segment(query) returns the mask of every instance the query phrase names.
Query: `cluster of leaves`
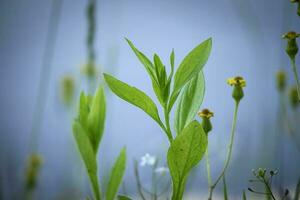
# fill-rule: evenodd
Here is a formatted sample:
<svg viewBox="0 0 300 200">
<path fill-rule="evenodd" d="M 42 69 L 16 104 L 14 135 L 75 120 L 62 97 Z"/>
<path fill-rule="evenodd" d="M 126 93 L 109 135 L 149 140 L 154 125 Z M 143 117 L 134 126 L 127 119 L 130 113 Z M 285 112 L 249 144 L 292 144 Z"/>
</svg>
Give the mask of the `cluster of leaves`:
<svg viewBox="0 0 300 200">
<path fill-rule="evenodd" d="M 173 188 L 172 200 L 181 200 L 183 195 L 187 178 L 192 168 L 198 164 L 202 158 L 207 148 L 207 136 L 203 130 L 201 124 L 194 119 L 201 105 L 204 95 L 205 87 L 204 78 L 202 70 L 208 59 L 211 49 L 211 39 L 208 39 L 197 46 L 184 58 L 174 74 L 175 59 L 174 50 L 170 56 L 170 62 L 171 68 L 168 76 L 167 71 L 159 56 L 155 54 L 152 62 L 128 40 L 127 41 L 133 51 L 146 70 L 150 78 L 154 92 L 164 112 L 165 123 L 160 118 L 157 106 L 149 96 L 142 91 L 119 80 L 108 74 L 104 74 L 104 79 L 111 90 L 122 99 L 138 107 L 144 111 L 155 121 L 156 121 L 166 134 L 169 140 L 170 144 L 167 156 L 168 164 L 172 178 Z M 175 127 L 176 137 L 170 126 L 170 113 L 178 98 L 177 108 L 175 114 Z"/>
<path fill-rule="evenodd" d="M 102 198 L 99 182 L 98 175 L 97 154 L 99 147 L 100 142 L 103 135 L 105 122 L 106 110 L 106 104 L 104 91 L 103 87 L 99 87 L 94 96 L 86 95 L 82 92 L 80 96 L 79 111 L 78 117 L 74 120 L 73 127 L 73 134 L 83 161 L 87 171 L 91 184 L 94 195 L 95 200 L 101 200 Z M 122 178 L 124 174 L 126 165 L 126 150 L 127 149 L 123 148 L 120 153 L 112 168 L 108 185 L 106 192 L 105 199 L 108 200 L 113 200 L 118 192 L 118 189 L 122 181 Z"/>
</svg>

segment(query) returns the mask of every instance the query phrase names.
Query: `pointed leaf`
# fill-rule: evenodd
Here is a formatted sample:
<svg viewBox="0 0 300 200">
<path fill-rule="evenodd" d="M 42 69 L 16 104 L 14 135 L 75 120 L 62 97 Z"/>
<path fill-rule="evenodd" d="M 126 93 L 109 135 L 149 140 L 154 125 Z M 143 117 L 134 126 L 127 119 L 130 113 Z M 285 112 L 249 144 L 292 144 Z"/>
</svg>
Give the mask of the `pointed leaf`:
<svg viewBox="0 0 300 200">
<path fill-rule="evenodd" d="M 132 199 L 124 195 L 119 195 L 118 198 L 118 200 L 132 200 Z"/>
<path fill-rule="evenodd" d="M 97 166 L 96 157 L 91 143 L 86 132 L 83 128 L 78 121 L 75 120 L 73 124 L 73 134 L 78 148 L 85 165 L 88 174 L 91 182 L 94 194 L 96 200 L 100 200 L 100 193 L 98 180 L 97 175 Z"/>
<path fill-rule="evenodd" d="M 177 70 L 175 74 L 174 81 L 174 86 L 172 94 L 170 98 L 169 106 L 169 110 L 170 112 L 183 86 L 192 78 L 197 75 L 206 63 L 210 54 L 212 42 L 211 38 L 209 38 L 194 48 L 183 60 Z"/>
<path fill-rule="evenodd" d="M 99 144 L 103 135 L 105 122 L 106 110 L 106 103 L 104 91 L 103 87 L 99 87 L 94 97 L 93 98 L 91 107 L 90 112 L 88 118 L 88 127 L 90 140 L 93 146 L 95 153 L 97 152 Z"/>
<path fill-rule="evenodd" d="M 159 117 L 158 111 L 156 106 L 152 99 L 143 92 L 138 89 L 127 84 L 107 74 L 104 74 L 104 78 L 110 89 L 118 96 L 122 99 L 142 109 L 143 110 L 151 117 L 157 122 L 161 125 L 162 123 Z"/>
<path fill-rule="evenodd" d="M 115 197 L 118 191 L 120 185 L 122 181 L 123 176 L 125 171 L 126 163 L 126 150 L 127 149 L 123 148 L 112 169 L 108 186 L 106 194 L 106 200 L 114 200 Z"/>
<path fill-rule="evenodd" d="M 181 132 L 195 117 L 197 113 L 198 112 L 203 100 L 205 91 L 205 82 L 203 73 L 202 71 L 195 77 L 186 85 L 181 93 L 181 96 L 178 103 L 177 109 L 175 113 L 175 127 L 177 134 Z"/>
<path fill-rule="evenodd" d="M 183 129 L 182 133 L 177 136 L 173 142 L 172 142 L 167 154 L 168 164 L 172 178 L 173 186 L 173 191 L 172 200 L 181 200 L 184 192 L 186 180 L 192 168 L 198 164 L 202 158 L 206 150 L 207 146 L 207 137 L 200 124 L 196 121 L 192 121 L 185 129 Z"/>
</svg>

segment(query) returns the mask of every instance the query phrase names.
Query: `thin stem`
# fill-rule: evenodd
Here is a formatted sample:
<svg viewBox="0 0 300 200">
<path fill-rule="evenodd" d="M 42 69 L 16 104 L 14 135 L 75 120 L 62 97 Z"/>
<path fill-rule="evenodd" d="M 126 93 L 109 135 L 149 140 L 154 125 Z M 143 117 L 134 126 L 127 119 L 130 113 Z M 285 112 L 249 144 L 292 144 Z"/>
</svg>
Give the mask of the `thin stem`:
<svg viewBox="0 0 300 200">
<path fill-rule="evenodd" d="M 212 183 L 211 172 L 210 163 L 209 154 L 209 150 L 208 145 L 205 153 L 206 159 L 206 166 L 207 176 L 208 182 L 208 186 L 211 187 Z"/>
<path fill-rule="evenodd" d="M 41 131 L 40 131 L 43 120 L 45 107 L 48 97 L 49 86 L 52 69 L 52 64 L 55 46 L 58 27 L 61 11 L 62 4 L 63 0 L 54 0 L 52 5 L 50 19 L 47 32 L 45 48 L 44 53 L 42 59 L 42 69 L 41 69 L 39 82 L 33 116 L 31 128 L 30 143 L 30 151 L 33 152 L 37 149 L 38 141 Z"/>
<path fill-rule="evenodd" d="M 236 100 L 234 111 L 232 127 L 231 131 L 230 142 L 228 146 L 228 150 L 227 155 L 225 162 L 225 164 L 221 173 L 215 182 L 210 186 L 209 191 L 209 195 L 208 200 L 211 200 L 212 198 L 213 191 L 217 185 L 224 175 L 227 169 L 231 158 L 232 150 L 234 139 L 235 132 L 237 119 L 237 115 L 239 102 L 237 101 Z"/>
<path fill-rule="evenodd" d="M 142 185 L 140 180 L 138 168 L 138 164 L 136 160 L 134 162 L 134 172 L 136 180 L 138 191 L 139 194 L 142 199 L 142 200 L 146 200 L 146 199 L 143 193 L 142 189 Z"/>
<path fill-rule="evenodd" d="M 174 141 L 173 140 L 172 132 L 170 126 L 169 111 L 168 113 L 167 107 L 169 106 L 164 106 L 164 111 L 165 121 L 166 127 L 165 131 L 167 135 L 170 142 Z"/>
<path fill-rule="evenodd" d="M 269 195 L 271 195 L 272 199 L 275 200 L 276 200 L 275 196 L 273 194 L 268 182 L 267 182 L 265 178 L 263 178 L 263 181 L 265 185 L 267 190 L 268 190 Z"/>
<path fill-rule="evenodd" d="M 292 67 L 294 75 L 297 85 L 298 100 L 300 101 L 300 85 L 299 81 L 298 74 L 295 61 L 295 58 L 291 58 Z"/>
</svg>

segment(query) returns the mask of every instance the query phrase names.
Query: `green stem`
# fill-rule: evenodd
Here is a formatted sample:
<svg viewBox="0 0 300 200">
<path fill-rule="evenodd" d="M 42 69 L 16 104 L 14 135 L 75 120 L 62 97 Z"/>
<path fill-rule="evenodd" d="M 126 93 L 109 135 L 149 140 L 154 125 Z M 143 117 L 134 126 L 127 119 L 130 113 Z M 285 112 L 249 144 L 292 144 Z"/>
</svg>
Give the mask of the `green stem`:
<svg viewBox="0 0 300 200">
<path fill-rule="evenodd" d="M 276 199 L 272 192 L 271 188 L 269 184 L 266 180 L 267 179 L 263 178 L 263 181 L 265 185 L 267 190 L 268 190 L 268 194 L 270 194 L 273 200 L 277 200 Z"/>
<path fill-rule="evenodd" d="M 52 69 L 52 64 L 56 40 L 57 32 L 61 11 L 62 4 L 63 0 L 54 0 L 52 5 L 50 19 L 46 39 L 45 51 L 44 51 L 42 59 L 42 68 L 40 74 L 38 89 L 34 110 L 31 128 L 30 143 L 30 151 L 34 152 L 37 148 L 39 136 L 41 131 L 40 131 L 43 120 L 44 113 L 45 107 L 48 97 L 49 86 Z"/>
<path fill-rule="evenodd" d="M 166 108 L 169 106 L 164 106 L 164 111 L 165 121 L 166 127 L 165 131 L 167 135 L 170 142 L 170 144 L 173 140 L 172 132 L 170 126 L 170 122 L 168 109 Z"/>
<path fill-rule="evenodd" d="M 208 186 L 211 187 L 212 183 L 211 172 L 210 163 L 209 154 L 209 150 L 208 145 L 205 153 L 206 159 L 206 166 L 207 176 L 208 182 Z"/>
<path fill-rule="evenodd" d="M 92 186 L 94 196 L 96 200 L 101 200 L 101 193 L 99 184 L 98 179 L 97 173 L 93 174 L 89 174 L 90 179 Z"/>
<path fill-rule="evenodd" d="M 138 192 L 142 200 L 146 200 L 145 196 L 144 195 L 142 190 L 142 186 L 139 175 L 138 167 L 138 163 L 135 159 L 134 164 L 134 173 L 137 185 Z"/>
<path fill-rule="evenodd" d="M 208 200 L 211 200 L 212 198 L 213 190 L 214 190 L 216 186 L 222 178 L 224 176 L 229 164 L 231 158 L 233 145 L 235 132 L 237 119 L 237 115 L 239 102 L 237 101 L 236 100 L 235 106 L 233 118 L 232 128 L 231 131 L 230 142 L 228 146 L 228 150 L 227 155 L 225 162 L 225 164 L 221 173 L 215 182 L 210 186 L 209 191 L 209 195 Z"/>
<path fill-rule="evenodd" d="M 295 58 L 291 58 L 292 67 L 294 75 L 297 85 L 298 100 L 300 101 L 300 84 L 297 70 L 295 60 Z"/>
</svg>

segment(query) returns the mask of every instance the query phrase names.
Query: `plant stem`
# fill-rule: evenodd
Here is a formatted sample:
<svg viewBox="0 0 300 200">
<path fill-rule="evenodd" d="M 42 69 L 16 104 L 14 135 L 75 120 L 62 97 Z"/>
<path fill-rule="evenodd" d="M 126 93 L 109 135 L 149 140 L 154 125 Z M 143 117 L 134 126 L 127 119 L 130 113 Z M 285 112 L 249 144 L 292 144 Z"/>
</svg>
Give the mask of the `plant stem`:
<svg viewBox="0 0 300 200">
<path fill-rule="evenodd" d="M 275 196 L 273 194 L 269 184 L 266 180 L 267 179 L 263 178 L 263 181 L 265 185 L 267 190 L 268 190 L 268 194 L 270 194 L 273 200 L 276 200 Z"/>
<path fill-rule="evenodd" d="M 300 101 L 300 86 L 298 74 L 295 61 L 295 58 L 291 58 L 290 61 L 291 59 L 292 67 L 294 75 L 297 85 L 298 100 Z"/>
<path fill-rule="evenodd" d="M 101 193 L 99 184 L 98 180 L 97 173 L 95 174 L 89 174 L 90 179 L 92 186 L 94 196 L 96 200 L 101 200 Z"/>
<path fill-rule="evenodd" d="M 237 101 L 236 101 L 234 110 L 233 121 L 231 131 L 230 142 L 228 146 L 228 150 L 227 155 L 225 162 L 225 164 L 221 173 L 215 182 L 210 186 L 209 191 L 209 195 L 208 200 L 211 200 L 212 198 L 213 190 L 214 190 L 216 186 L 222 178 L 224 176 L 229 164 L 231 158 L 232 150 L 234 139 L 235 132 L 237 119 L 237 115 L 239 102 Z"/>
<path fill-rule="evenodd" d="M 43 120 L 44 113 L 45 107 L 48 97 L 49 86 L 50 78 L 52 70 L 52 64 L 56 40 L 57 32 L 61 11 L 62 4 L 63 0 L 54 0 L 52 4 L 50 19 L 47 32 L 45 48 L 42 59 L 42 69 L 41 69 L 39 82 L 33 116 L 31 128 L 30 143 L 30 151 L 33 152 L 37 149 L 38 141 L 38 137 L 41 131 L 40 131 Z"/>
<path fill-rule="evenodd" d="M 205 153 L 206 159 L 206 166 L 207 176 L 208 182 L 208 186 L 211 187 L 212 183 L 211 172 L 210 163 L 209 154 L 209 150 L 208 145 Z"/>
<path fill-rule="evenodd" d="M 166 129 L 165 131 L 167 135 L 170 142 L 170 144 L 173 140 L 172 132 L 170 126 L 169 113 L 167 107 L 169 106 L 164 106 L 164 113 L 165 119 Z"/>
<path fill-rule="evenodd" d="M 136 180 L 138 191 L 139 194 L 142 199 L 142 200 L 146 200 L 146 199 L 143 193 L 142 189 L 142 185 L 140 180 L 138 168 L 138 164 L 136 160 L 134 162 L 134 172 Z"/>
</svg>

